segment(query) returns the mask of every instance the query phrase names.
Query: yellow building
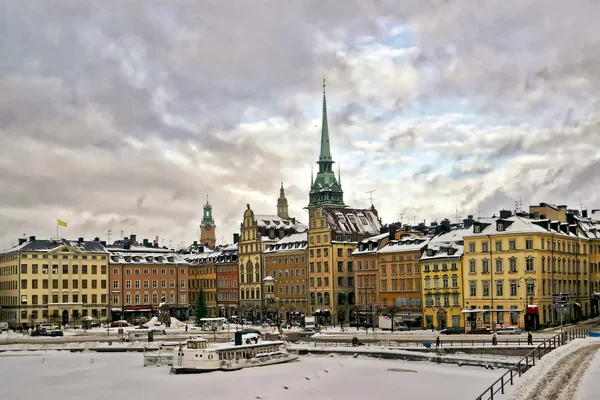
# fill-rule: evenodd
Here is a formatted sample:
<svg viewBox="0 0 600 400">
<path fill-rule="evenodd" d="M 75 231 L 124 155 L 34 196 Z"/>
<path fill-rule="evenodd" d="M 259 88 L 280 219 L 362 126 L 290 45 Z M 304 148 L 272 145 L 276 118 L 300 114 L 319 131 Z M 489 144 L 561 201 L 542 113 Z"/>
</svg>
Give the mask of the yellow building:
<svg viewBox="0 0 600 400">
<path fill-rule="evenodd" d="M 380 233 L 381 225 L 373 208 L 365 210 L 337 207 L 317 207 L 309 210 L 309 230 L 308 234 L 310 303 L 311 313 L 317 315 L 322 315 L 325 323 L 329 321 L 335 323 L 343 314 L 343 320 L 348 321 L 350 308 L 356 304 L 354 269 L 352 252 L 356 249 L 358 242 Z M 378 302 L 374 292 L 366 294 L 371 297 L 369 303 Z"/>
<path fill-rule="evenodd" d="M 444 329 L 448 327 L 457 327 L 464 328 L 464 320 L 461 316 L 464 305 L 463 271 L 462 260 L 464 251 L 463 236 L 469 230 L 463 229 L 458 229 L 434 236 L 427 244 L 427 246 L 420 259 L 422 283 L 424 321 L 423 326 L 427 328 L 434 327 L 438 329 Z"/>
<path fill-rule="evenodd" d="M 591 317 L 596 317 L 600 316 L 600 210 L 594 210 L 589 217 L 587 210 L 582 210 L 582 217 L 576 217 L 577 222 L 585 234 L 588 239 L 589 247 L 589 280 L 586 286 L 589 294 L 589 307 L 585 307 L 583 310 L 584 315 Z M 584 280 L 587 279 L 584 270 Z"/>
<path fill-rule="evenodd" d="M 353 255 L 355 291 L 357 300 L 355 310 L 355 316 L 358 320 L 358 325 L 373 326 L 374 320 L 381 308 L 382 305 L 379 300 L 380 287 L 383 286 L 385 289 L 386 283 L 383 279 L 380 286 L 380 274 L 378 268 L 378 250 L 387 244 L 391 234 L 393 239 L 394 232 L 390 233 L 385 233 L 367 238 L 359 242 L 352 254 Z"/>
<path fill-rule="evenodd" d="M 240 231 L 240 239 L 238 247 L 240 302 L 241 312 L 246 316 L 254 318 L 261 318 L 267 305 L 263 296 L 263 280 L 266 276 L 263 261 L 263 253 L 270 245 L 287 236 L 305 230 L 306 226 L 301 224 L 294 218 L 284 218 L 287 214 L 287 207 L 282 207 L 280 198 L 278 209 L 281 215 L 261 215 L 255 214 L 248 204 L 244 213 Z M 284 195 L 283 189 L 281 189 L 280 197 Z"/>
<path fill-rule="evenodd" d="M 300 316 L 308 311 L 308 289 L 307 254 L 307 231 L 287 236 L 268 247 L 263 253 L 266 279 L 273 278 L 270 284 L 265 284 L 265 297 L 267 301 L 267 310 L 271 317 L 289 321 L 300 320 Z"/>
<path fill-rule="evenodd" d="M 188 293 L 191 311 L 192 315 L 196 308 L 196 303 L 201 290 L 207 307 L 208 307 L 210 317 L 218 317 L 217 298 L 217 275 L 216 264 L 219 258 L 220 251 L 212 251 L 205 248 L 205 251 L 201 253 L 184 255 L 183 258 L 190 264 L 188 270 Z"/>
<path fill-rule="evenodd" d="M 580 228 L 575 224 L 562 223 L 558 221 L 528 219 L 523 216 L 513 216 L 510 211 L 501 211 L 500 217 L 477 220 L 464 236 L 465 248 L 463 282 L 465 289 L 465 308 L 473 310 L 467 313 L 469 327 L 480 326 L 512 325 L 532 329 L 560 321 L 559 313 L 552 308 L 552 293 L 570 293 L 575 313 L 580 313 L 582 303 L 587 305 L 587 290 L 584 286 L 587 279 L 588 250 L 587 241 Z"/>
<path fill-rule="evenodd" d="M 94 241 L 85 241 L 81 237 L 77 241 L 61 240 L 41 240 L 32 235 L 28 240 L 20 238 L 17 246 L 0 254 L 0 320 L 8 322 L 10 326 L 33 326 L 45 322 L 61 324 L 65 321 L 76 323 L 80 323 L 83 317 L 89 316 L 95 319 L 107 320 L 108 305 L 108 254 L 104 242 L 100 242 L 98 238 Z"/>
<path fill-rule="evenodd" d="M 395 306 L 398 310 L 395 314 L 403 318 L 407 324 L 420 326 L 423 317 L 422 312 L 422 295 L 421 272 L 419 259 L 428 241 L 426 237 L 414 235 L 405 231 L 400 231 L 395 234 L 401 237 L 390 241 L 385 245 L 381 247 L 378 252 L 380 284 L 379 300 L 383 307 Z"/>
</svg>

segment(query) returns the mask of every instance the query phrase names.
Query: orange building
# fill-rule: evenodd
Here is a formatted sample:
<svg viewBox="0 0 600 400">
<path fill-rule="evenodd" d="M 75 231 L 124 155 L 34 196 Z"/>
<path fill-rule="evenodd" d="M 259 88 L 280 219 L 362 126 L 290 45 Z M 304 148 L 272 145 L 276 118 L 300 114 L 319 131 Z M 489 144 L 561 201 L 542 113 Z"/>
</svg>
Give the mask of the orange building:
<svg viewBox="0 0 600 400">
<path fill-rule="evenodd" d="M 408 323 L 419 325 L 422 319 L 422 291 L 419 259 L 428 242 L 427 238 L 410 234 L 406 234 L 399 239 L 390 241 L 378 250 L 379 272 L 379 301 L 383 307 L 389 307 L 393 305 L 401 309 L 399 315 Z"/>
<path fill-rule="evenodd" d="M 239 299 L 238 270 L 238 249 L 237 243 L 223 248 L 218 252 L 216 263 L 216 292 L 217 296 L 215 301 L 219 317 L 228 317 L 235 315 Z"/>
<path fill-rule="evenodd" d="M 268 314 L 289 320 L 300 319 L 301 315 L 306 313 L 308 309 L 308 296 L 307 288 L 308 284 L 307 261 L 307 231 L 290 235 L 269 246 L 264 252 L 265 280 L 265 296 L 267 303 Z"/>
<path fill-rule="evenodd" d="M 186 320 L 189 316 L 188 289 L 188 270 L 189 264 L 179 255 L 169 250 L 153 247 L 145 240 L 146 246 L 137 245 L 133 234 L 129 240 L 119 241 L 108 247 L 109 253 L 109 280 L 111 296 L 111 316 L 113 321 L 123 319 L 133 322 L 137 317 L 150 317 L 158 314 L 158 307 L 163 298 L 169 303 L 172 316 Z"/>
</svg>

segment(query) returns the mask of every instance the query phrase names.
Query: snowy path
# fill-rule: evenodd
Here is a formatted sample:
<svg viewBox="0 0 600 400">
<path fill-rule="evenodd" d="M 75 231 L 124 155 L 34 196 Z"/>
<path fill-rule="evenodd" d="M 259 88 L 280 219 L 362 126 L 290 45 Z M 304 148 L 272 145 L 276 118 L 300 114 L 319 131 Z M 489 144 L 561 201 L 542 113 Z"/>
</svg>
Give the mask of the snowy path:
<svg viewBox="0 0 600 400">
<path fill-rule="evenodd" d="M 524 375 L 524 379 L 512 394 L 511 399 L 516 400 L 572 400 L 576 398 L 577 388 L 591 361 L 600 349 L 600 340 L 581 339 L 573 342 L 563 348 L 556 350 L 543 358 L 537 366 L 531 369 Z"/>
</svg>

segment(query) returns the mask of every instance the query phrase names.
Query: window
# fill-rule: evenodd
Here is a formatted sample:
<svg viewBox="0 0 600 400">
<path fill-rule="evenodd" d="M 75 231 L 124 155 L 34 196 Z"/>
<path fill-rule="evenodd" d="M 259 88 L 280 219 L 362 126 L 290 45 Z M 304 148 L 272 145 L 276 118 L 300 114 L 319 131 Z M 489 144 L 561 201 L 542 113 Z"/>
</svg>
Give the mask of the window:
<svg viewBox="0 0 600 400">
<path fill-rule="evenodd" d="M 496 281 L 496 295 L 499 296 L 503 296 L 503 280 L 500 280 Z"/>
<path fill-rule="evenodd" d="M 515 257 L 511 257 L 509 260 L 509 272 L 514 273 L 518 272 L 517 271 L 517 261 Z"/>
<path fill-rule="evenodd" d="M 502 251 L 502 241 L 496 241 L 495 244 L 495 251 L 500 252 Z"/>
<path fill-rule="evenodd" d="M 497 258 L 495 261 L 496 267 L 496 273 L 502 273 L 503 271 L 503 260 L 501 258 Z"/>
<path fill-rule="evenodd" d="M 487 259 L 483 259 L 482 262 L 482 273 L 484 274 L 488 274 L 490 272 L 489 269 L 489 260 Z"/>
<path fill-rule="evenodd" d="M 474 296 L 473 297 L 477 296 L 476 283 L 476 281 L 469 281 L 470 292 L 470 296 Z"/>
<path fill-rule="evenodd" d="M 469 260 L 469 273 L 476 273 L 476 261 L 474 259 L 470 259 L 472 260 Z"/>
<path fill-rule="evenodd" d="M 533 272 L 534 270 L 534 260 L 532 257 L 528 257 L 527 259 L 526 257 L 526 272 Z"/>
<path fill-rule="evenodd" d="M 475 251 L 475 244 L 476 243 L 473 242 L 469 243 L 469 251 L 470 253 L 474 253 Z"/>
<path fill-rule="evenodd" d="M 474 225 L 474 233 L 480 233 L 481 231 L 481 226 L 479 225 Z"/>
<path fill-rule="evenodd" d="M 501 232 L 504 231 L 504 224 L 502 222 L 498 222 L 497 225 L 497 231 Z"/>
<path fill-rule="evenodd" d="M 452 287 L 454 288 L 458 288 L 458 275 L 454 274 L 456 275 L 452 275 Z"/>
<path fill-rule="evenodd" d="M 510 296 L 517 296 L 518 284 L 518 282 L 514 280 L 511 280 L 510 283 Z"/>
<path fill-rule="evenodd" d="M 442 278 L 442 285 L 444 289 L 450 288 L 449 287 L 449 280 L 447 275 L 444 275 Z"/>
<path fill-rule="evenodd" d="M 425 289 L 431 289 L 431 279 L 430 277 L 426 277 L 425 280 Z M 394 291 L 397 290 L 393 284 L 393 289 Z M 397 281 L 398 280 L 393 280 L 394 285 Z"/>
<path fill-rule="evenodd" d="M 526 239 L 526 250 L 532 250 L 533 248 L 533 239 Z"/>
<path fill-rule="evenodd" d="M 485 242 L 482 242 L 482 252 L 488 252 L 489 250 L 489 243 L 487 241 L 483 241 Z"/>
<path fill-rule="evenodd" d="M 482 281 L 482 286 L 483 296 L 487 297 L 488 295 L 489 297 L 489 281 L 485 280 L 486 281 Z"/>
<path fill-rule="evenodd" d="M 535 293 L 535 281 L 534 281 L 530 279 L 527 281 L 526 289 L 528 297 L 529 296 L 533 296 Z"/>
<path fill-rule="evenodd" d="M 439 289 L 440 287 L 440 278 L 438 276 L 434 276 L 434 289 Z M 402 284 L 405 281 L 401 281 L 401 286 Z M 401 289 L 403 289 L 402 287 Z"/>
</svg>

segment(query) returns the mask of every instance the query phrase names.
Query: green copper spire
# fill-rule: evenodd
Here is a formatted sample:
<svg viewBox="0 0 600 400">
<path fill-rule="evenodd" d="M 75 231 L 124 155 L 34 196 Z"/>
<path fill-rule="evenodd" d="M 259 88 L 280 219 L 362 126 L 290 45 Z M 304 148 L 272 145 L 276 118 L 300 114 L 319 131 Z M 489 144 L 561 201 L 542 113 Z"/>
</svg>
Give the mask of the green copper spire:
<svg viewBox="0 0 600 400">
<path fill-rule="evenodd" d="M 325 88 L 326 86 L 325 79 L 323 79 L 323 99 L 322 122 L 321 143 L 319 161 L 332 161 L 330 146 L 327 115 L 326 94 Z"/>
<path fill-rule="evenodd" d="M 308 209 L 312 209 L 318 206 L 322 206 L 344 207 L 343 196 L 343 191 L 341 185 L 337 180 L 334 172 L 332 168 L 334 162 L 331 155 L 327 116 L 325 85 L 325 79 L 323 79 L 323 109 L 320 153 L 318 162 L 319 168 L 316 178 L 312 182 L 312 168 L 311 171 L 311 178 L 312 184 L 310 192 Z"/>
</svg>

